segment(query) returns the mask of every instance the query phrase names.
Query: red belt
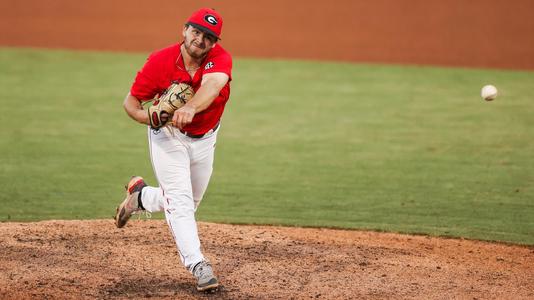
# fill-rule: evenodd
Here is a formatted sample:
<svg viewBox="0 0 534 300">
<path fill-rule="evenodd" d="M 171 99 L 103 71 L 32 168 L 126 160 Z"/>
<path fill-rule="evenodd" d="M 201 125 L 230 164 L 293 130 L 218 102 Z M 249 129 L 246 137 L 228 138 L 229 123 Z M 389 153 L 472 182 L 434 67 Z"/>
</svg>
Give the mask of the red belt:
<svg viewBox="0 0 534 300">
<path fill-rule="evenodd" d="M 191 134 L 191 133 L 180 130 L 180 132 L 187 136 L 187 137 L 194 138 L 196 139 L 201 138 L 208 134 L 208 133 L 216 131 L 220 124 L 220 120 L 214 127 L 205 133 L 203 134 Z"/>
</svg>

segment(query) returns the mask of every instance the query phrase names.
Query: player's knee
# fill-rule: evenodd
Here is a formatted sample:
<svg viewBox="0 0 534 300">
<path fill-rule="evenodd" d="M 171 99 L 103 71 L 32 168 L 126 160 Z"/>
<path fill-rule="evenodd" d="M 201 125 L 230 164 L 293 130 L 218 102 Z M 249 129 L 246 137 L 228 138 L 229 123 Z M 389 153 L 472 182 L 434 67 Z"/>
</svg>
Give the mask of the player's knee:
<svg viewBox="0 0 534 300">
<path fill-rule="evenodd" d="M 165 195 L 166 197 L 164 205 L 166 213 L 176 215 L 183 214 L 188 215 L 193 212 L 194 214 L 195 208 L 195 204 L 191 196 L 186 194 L 180 193 L 175 194 L 171 193 Z"/>
</svg>

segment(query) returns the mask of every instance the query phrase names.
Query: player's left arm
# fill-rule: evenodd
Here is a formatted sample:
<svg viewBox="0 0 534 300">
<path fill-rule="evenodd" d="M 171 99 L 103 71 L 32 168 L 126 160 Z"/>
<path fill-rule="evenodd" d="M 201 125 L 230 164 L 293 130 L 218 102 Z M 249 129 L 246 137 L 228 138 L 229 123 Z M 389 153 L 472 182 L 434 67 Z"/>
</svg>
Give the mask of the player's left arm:
<svg viewBox="0 0 534 300">
<path fill-rule="evenodd" d="M 175 111 L 172 121 L 173 125 L 181 129 L 190 123 L 191 123 L 195 114 L 204 110 L 211 105 L 213 101 L 219 94 L 222 88 L 226 85 L 229 80 L 229 75 L 221 72 L 215 72 L 213 73 L 204 74 L 202 79 L 201 86 L 196 92 L 194 96 L 181 108 Z"/>
</svg>

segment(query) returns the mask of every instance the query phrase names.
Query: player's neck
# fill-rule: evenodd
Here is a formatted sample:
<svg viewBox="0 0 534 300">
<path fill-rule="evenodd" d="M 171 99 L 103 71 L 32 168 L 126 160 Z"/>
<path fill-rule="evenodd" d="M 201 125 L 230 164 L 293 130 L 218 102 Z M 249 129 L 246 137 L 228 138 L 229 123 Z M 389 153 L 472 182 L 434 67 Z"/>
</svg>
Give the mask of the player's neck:
<svg viewBox="0 0 534 300">
<path fill-rule="evenodd" d="M 195 58 L 189 55 L 185 49 L 183 43 L 180 48 L 181 54 L 183 61 L 184 67 L 185 67 L 187 71 L 192 71 L 197 69 L 201 66 L 203 59 L 204 61 L 205 56 L 201 58 Z"/>
</svg>

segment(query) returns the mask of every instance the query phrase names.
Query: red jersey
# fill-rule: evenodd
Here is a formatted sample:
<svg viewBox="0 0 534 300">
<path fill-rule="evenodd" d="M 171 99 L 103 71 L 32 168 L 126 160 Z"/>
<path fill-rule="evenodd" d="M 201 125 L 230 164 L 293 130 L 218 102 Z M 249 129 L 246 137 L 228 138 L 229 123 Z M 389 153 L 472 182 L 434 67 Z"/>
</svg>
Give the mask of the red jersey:
<svg viewBox="0 0 534 300">
<path fill-rule="evenodd" d="M 181 43 L 154 52 L 150 55 L 142 69 L 138 72 L 130 91 L 131 95 L 142 101 L 148 101 L 153 99 L 157 94 L 161 94 L 171 83 L 175 81 L 187 83 L 192 86 L 195 92 L 200 88 L 203 75 L 208 73 L 221 72 L 227 74 L 230 78 L 228 82 L 221 90 L 219 94 L 214 100 L 209 107 L 195 115 L 191 123 L 182 129 L 191 134 L 197 135 L 205 133 L 216 126 L 222 115 L 226 102 L 229 100 L 232 63 L 232 59 L 229 53 L 217 44 L 209 51 L 193 78 L 185 69 L 180 50 Z"/>
</svg>

